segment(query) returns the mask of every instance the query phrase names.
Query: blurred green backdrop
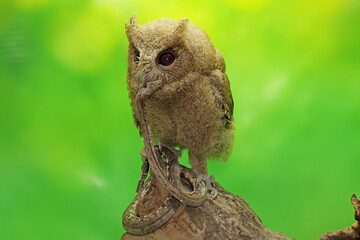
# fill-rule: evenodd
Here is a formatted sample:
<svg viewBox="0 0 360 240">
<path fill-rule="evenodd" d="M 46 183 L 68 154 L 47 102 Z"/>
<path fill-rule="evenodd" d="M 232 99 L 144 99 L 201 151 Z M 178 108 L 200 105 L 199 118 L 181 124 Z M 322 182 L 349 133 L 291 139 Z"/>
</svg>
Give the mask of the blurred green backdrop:
<svg viewBox="0 0 360 240">
<path fill-rule="evenodd" d="M 216 46 L 224 55 L 235 103 L 236 139 L 232 156 L 226 164 L 210 162 L 209 171 L 226 189 L 244 197 L 270 230 L 284 232 L 287 236 L 298 239 L 315 239 L 325 232 L 350 226 L 354 221 L 350 197 L 352 193 L 360 193 L 360 2 L 356 0 L 248 0 L 206 1 L 180 0 L 176 1 L 122 0 L 13 0 L 0 2 L 0 239 L 12 240 L 25 239 L 71 239 L 82 240 L 119 239 L 124 232 L 121 223 L 122 213 L 133 198 L 140 171 L 141 162 L 139 152 L 143 144 L 133 124 L 125 82 L 127 41 L 124 31 L 124 23 L 136 11 L 140 25 L 160 17 L 182 18 L 188 17 L 206 31 Z"/>
</svg>

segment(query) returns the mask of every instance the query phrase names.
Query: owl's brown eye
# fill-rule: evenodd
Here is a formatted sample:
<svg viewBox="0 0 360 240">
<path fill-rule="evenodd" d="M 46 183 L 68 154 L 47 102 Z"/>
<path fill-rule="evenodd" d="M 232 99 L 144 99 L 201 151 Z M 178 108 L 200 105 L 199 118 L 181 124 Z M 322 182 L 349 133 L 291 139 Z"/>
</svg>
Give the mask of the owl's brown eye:
<svg viewBox="0 0 360 240">
<path fill-rule="evenodd" d="M 161 53 L 158 59 L 159 64 L 163 65 L 164 66 L 169 66 L 175 61 L 175 57 L 172 53 L 168 52 L 164 52 L 162 53 Z"/>
<path fill-rule="evenodd" d="M 140 61 L 140 53 L 136 48 L 134 56 L 134 62 L 137 63 Z"/>
</svg>

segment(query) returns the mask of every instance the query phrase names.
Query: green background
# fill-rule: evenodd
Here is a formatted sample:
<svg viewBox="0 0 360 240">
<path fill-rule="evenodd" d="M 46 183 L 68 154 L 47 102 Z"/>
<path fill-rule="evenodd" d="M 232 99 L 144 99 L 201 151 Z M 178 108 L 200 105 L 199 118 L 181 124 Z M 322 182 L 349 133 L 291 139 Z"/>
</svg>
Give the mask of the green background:
<svg viewBox="0 0 360 240">
<path fill-rule="evenodd" d="M 139 152 L 143 145 L 136 129 L 133 125 L 125 81 L 127 41 L 123 25 L 135 11 L 140 24 L 162 17 L 182 18 L 188 17 L 206 31 L 215 45 L 224 55 L 235 103 L 236 136 L 233 153 L 227 163 L 209 162 L 209 170 L 226 189 L 245 198 L 267 227 L 274 231 L 281 231 L 290 237 L 298 239 L 315 239 L 325 232 L 350 226 L 354 221 L 354 211 L 350 202 L 351 193 L 360 194 L 360 4 L 357 0 L 246 0 L 208 1 L 180 0 L 176 1 L 66 0 L 5 0 L 0 2 L 0 239 L 70 239 L 83 240 L 119 239 L 124 232 L 121 223 L 122 213 L 134 197 L 141 164 Z"/>
</svg>

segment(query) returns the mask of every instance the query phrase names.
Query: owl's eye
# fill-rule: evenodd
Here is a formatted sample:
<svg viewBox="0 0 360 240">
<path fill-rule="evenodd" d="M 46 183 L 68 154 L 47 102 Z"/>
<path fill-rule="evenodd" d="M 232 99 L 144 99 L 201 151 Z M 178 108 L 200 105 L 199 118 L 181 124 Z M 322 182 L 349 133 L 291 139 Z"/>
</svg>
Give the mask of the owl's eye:
<svg viewBox="0 0 360 240">
<path fill-rule="evenodd" d="M 140 53 L 136 48 L 134 56 L 134 62 L 137 63 L 140 61 Z"/>
<path fill-rule="evenodd" d="M 175 60 L 175 56 L 170 52 L 164 52 L 159 55 L 158 60 L 159 64 L 165 66 L 170 66 Z"/>
</svg>

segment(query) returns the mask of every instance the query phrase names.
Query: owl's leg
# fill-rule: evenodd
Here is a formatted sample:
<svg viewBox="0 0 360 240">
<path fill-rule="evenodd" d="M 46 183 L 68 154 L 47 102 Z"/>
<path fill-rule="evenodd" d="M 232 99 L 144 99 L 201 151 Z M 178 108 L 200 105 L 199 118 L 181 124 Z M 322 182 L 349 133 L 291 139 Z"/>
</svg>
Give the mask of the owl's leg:
<svg viewBox="0 0 360 240">
<path fill-rule="evenodd" d="M 197 175 L 196 185 L 198 186 L 202 181 L 206 184 L 206 188 L 212 193 L 213 197 L 213 199 L 217 196 L 218 192 L 216 188 L 215 187 L 215 180 L 213 175 L 212 174 L 209 178 L 208 173 L 208 171 L 206 159 L 205 157 L 200 155 L 201 154 L 194 154 L 190 149 L 189 152 L 189 160 L 192 167 L 192 168 Z"/>
</svg>

